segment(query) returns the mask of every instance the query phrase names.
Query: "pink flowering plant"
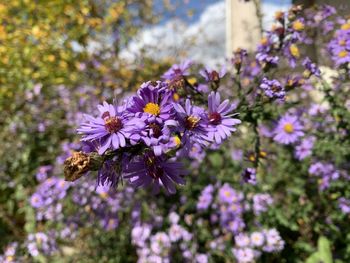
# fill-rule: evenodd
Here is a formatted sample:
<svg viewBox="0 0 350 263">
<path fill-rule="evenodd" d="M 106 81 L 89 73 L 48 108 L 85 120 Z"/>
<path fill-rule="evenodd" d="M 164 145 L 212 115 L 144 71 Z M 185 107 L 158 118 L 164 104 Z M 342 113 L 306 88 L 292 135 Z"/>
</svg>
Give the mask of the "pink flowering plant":
<svg viewBox="0 0 350 263">
<path fill-rule="evenodd" d="M 335 7 L 323 6 L 304 9 L 294 5 L 289 11 L 276 13 L 274 27 L 265 33 L 255 52 L 237 49 L 224 67 L 211 68 L 188 60 L 173 65 L 154 80 L 143 82 L 134 93 L 104 96 L 94 96 L 94 87 L 85 87 L 81 91 L 90 96 L 82 98 L 74 109 L 67 111 L 65 117 L 70 132 L 60 144 L 60 152 L 55 160 L 38 166 L 35 173 L 36 186 L 28 193 L 25 233 L 7 242 L 1 260 L 7 262 L 33 260 L 56 260 L 62 257 L 73 262 L 227 262 L 250 263 L 259 262 L 350 262 L 350 228 L 348 223 L 350 212 L 350 87 L 350 21 L 338 15 Z M 312 55 L 309 49 L 315 49 L 318 56 Z M 322 38 L 315 37 L 320 30 L 323 34 Z"/>
</svg>

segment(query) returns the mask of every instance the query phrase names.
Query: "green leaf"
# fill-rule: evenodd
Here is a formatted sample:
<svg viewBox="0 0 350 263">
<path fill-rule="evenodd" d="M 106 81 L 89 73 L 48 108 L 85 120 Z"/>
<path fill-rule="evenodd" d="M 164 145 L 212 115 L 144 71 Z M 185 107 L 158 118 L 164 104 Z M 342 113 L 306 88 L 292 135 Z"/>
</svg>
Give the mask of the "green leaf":
<svg viewBox="0 0 350 263">
<path fill-rule="evenodd" d="M 305 262 L 306 263 L 320 263 L 320 259 L 321 260 L 318 252 L 315 253 L 313 253 L 310 257 L 309 256 Z"/>
<path fill-rule="evenodd" d="M 331 249 L 329 240 L 325 237 L 321 236 L 318 241 L 318 248 L 320 259 L 325 263 L 333 263 Z"/>
</svg>

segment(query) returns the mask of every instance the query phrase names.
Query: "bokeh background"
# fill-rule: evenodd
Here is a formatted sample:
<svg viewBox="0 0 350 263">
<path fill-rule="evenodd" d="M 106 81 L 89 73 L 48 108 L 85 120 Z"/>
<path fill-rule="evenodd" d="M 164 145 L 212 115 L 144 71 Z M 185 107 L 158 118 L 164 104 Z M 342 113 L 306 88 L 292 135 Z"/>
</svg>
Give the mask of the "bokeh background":
<svg viewBox="0 0 350 263">
<path fill-rule="evenodd" d="M 215 247 L 228 240 L 233 236 L 215 234 L 216 228 L 211 228 L 210 220 L 199 219 L 195 212 L 198 199 L 204 188 L 210 183 L 215 185 L 213 176 L 240 188 L 240 183 L 231 178 L 242 171 L 240 160 L 231 165 L 227 163 L 238 158 L 249 158 L 250 133 L 241 129 L 241 136 L 248 143 L 239 146 L 242 150 L 233 152 L 230 147 L 208 155 L 205 167 L 197 163 L 192 167 L 195 181 L 173 197 L 163 195 L 159 197 L 150 195 L 145 191 L 136 191 L 125 185 L 113 193 L 103 188 L 96 190 L 94 175 L 71 184 L 64 181 L 63 162 L 73 151 L 79 149 L 79 137 L 76 130 L 85 112 L 94 113 L 97 104 L 105 100 L 119 100 L 132 93 L 145 81 L 158 79 L 171 65 L 191 58 L 200 69 L 204 65 L 218 68 L 232 57 L 235 37 L 228 39 L 227 10 L 230 1 L 203 0 L 121 0 L 117 1 L 97 0 L 70 1 L 66 0 L 46 1 L 13 0 L 0 2 L 0 246 L 1 262 L 137 262 L 141 252 L 137 251 L 137 237 L 146 232 L 172 225 L 180 220 L 181 224 L 191 226 L 198 220 L 199 224 L 192 234 L 196 236 L 196 245 L 184 243 L 189 247 L 179 249 L 191 251 L 188 262 L 204 262 L 211 243 L 216 238 Z M 305 183 L 301 176 L 291 181 L 288 176 L 278 180 L 267 179 L 258 192 L 248 187 L 250 202 L 255 198 L 257 207 L 265 212 L 272 203 L 272 196 L 276 197 L 277 208 L 268 212 L 261 225 L 268 229 L 276 228 L 283 233 L 287 248 L 282 255 L 274 253 L 260 257 L 261 262 L 302 262 L 318 249 L 317 244 L 319 237 L 331 232 L 334 247 L 336 243 L 340 248 L 336 255 L 349 260 L 350 249 L 345 243 L 350 241 L 350 235 L 339 229 L 349 217 L 339 215 L 338 205 L 333 205 L 334 210 L 326 209 L 311 219 L 313 211 L 318 209 L 317 200 L 322 200 L 322 209 L 327 208 L 327 198 L 314 193 L 310 199 L 306 198 Z M 263 0 L 260 4 L 261 28 L 263 32 L 273 25 L 275 11 L 289 9 L 293 3 L 287 0 Z M 297 165 L 292 168 L 285 159 L 277 164 L 279 170 L 292 176 L 298 168 L 306 174 L 307 166 Z M 227 251 L 213 255 L 209 262 L 235 262 L 234 256 L 228 256 Z M 139 217 L 154 223 L 153 230 L 141 229 L 133 230 Z M 284 183 L 290 183 L 290 196 L 282 203 Z M 347 194 L 349 190 L 341 190 L 328 194 L 334 199 Z M 305 49 L 307 54 L 322 61 L 322 57 L 318 51 Z M 349 152 L 341 150 L 335 155 L 337 160 L 345 160 Z M 183 260 L 177 253 L 172 251 L 170 263 Z M 339 10 L 345 13 L 347 1 L 340 1 Z M 241 48 L 253 49 L 258 43 L 251 42 Z M 329 240 L 320 243 L 328 254 Z M 329 213 L 335 213 L 330 220 L 321 217 Z M 164 237 L 157 235 L 153 243 L 161 242 Z M 313 1 L 301 1 L 306 5 L 311 5 Z M 46 205 L 37 210 L 38 203 Z M 331 223 L 338 218 L 340 224 Z"/>
</svg>

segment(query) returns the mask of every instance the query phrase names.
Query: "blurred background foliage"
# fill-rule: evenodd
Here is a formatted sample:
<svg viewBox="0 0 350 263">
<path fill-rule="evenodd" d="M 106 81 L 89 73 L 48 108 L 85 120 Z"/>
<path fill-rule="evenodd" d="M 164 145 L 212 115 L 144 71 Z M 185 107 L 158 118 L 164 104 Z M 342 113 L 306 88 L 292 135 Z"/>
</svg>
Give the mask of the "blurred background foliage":
<svg viewBox="0 0 350 263">
<path fill-rule="evenodd" d="M 146 79 L 154 79 L 169 66 L 169 62 L 156 62 L 145 57 L 140 58 L 137 64 L 130 65 L 118 57 L 120 49 L 142 28 L 155 22 L 152 1 L 147 0 L 97 1 L 90 0 L 74 1 L 50 1 L 13 0 L 0 2 L 0 137 L 2 144 L 0 151 L 0 225 L 0 246 L 7 242 L 7 234 L 24 237 L 24 228 L 26 213 L 26 201 L 34 186 L 33 173 L 38 166 L 51 163 L 61 149 L 58 143 L 69 137 L 66 114 L 76 106 L 79 97 L 90 96 L 81 92 L 77 87 L 92 86 L 94 95 L 100 98 L 135 89 Z M 62 93 L 67 93 L 65 99 L 61 98 Z"/>
<path fill-rule="evenodd" d="M 177 8 L 172 1 L 164 1 L 164 10 L 155 11 L 153 0 L 128 0 L 110 1 L 106 0 L 56 1 L 9 0 L 0 2 L 0 142 L 0 251 L 12 240 L 24 241 L 29 233 L 50 229 L 50 222 L 37 223 L 34 210 L 27 202 L 38 184 L 34 178 L 39 166 L 54 164 L 57 156 L 62 152 L 62 142 L 75 140 L 76 116 L 70 116 L 82 111 L 86 112 L 105 99 L 115 98 L 136 90 L 143 81 L 156 80 L 176 59 L 155 60 L 142 54 L 132 64 L 120 57 L 120 52 L 141 29 L 161 21 L 163 11 L 172 12 Z M 318 249 L 324 245 L 317 245 L 319 237 L 326 233 L 332 242 L 326 246 L 338 247 L 339 257 L 350 258 L 350 248 L 344 244 L 350 242 L 350 234 L 342 232 L 348 219 L 347 215 L 339 213 L 333 201 L 341 195 L 350 196 L 350 191 L 337 184 L 333 193 L 320 193 L 317 189 L 318 182 L 310 182 L 305 179 L 308 175 L 308 163 L 293 163 L 292 167 L 290 160 L 294 160 L 292 148 L 270 148 L 270 141 L 261 141 L 262 147 L 271 157 L 262 161 L 263 172 L 259 174 L 265 182 L 260 190 L 274 192 L 276 206 L 258 219 L 265 225 L 282 230 L 287 246 L 280 257 L 274 256 L 263 258 L 262 262 L 300 262 L 298 258 L 306 258 L 313 253 L 317 254 L 314 258 L 319 259 Z M 220 151 L 216 153 L 209 152 L 201 166 L 194 171 L 186 186 L 177 195 L 158 199 L 141 191 L 135 193 L 134 200 L 146 200 L 141 208 L 145 220 L 166 213 L 179 203 L 180 213 L 196 216 L 196 199 L 205 185 L 219 181 L 228 182 L 245 192 L 254 191 L 250 185 L 241 186 L 236 177 L 242 169 L 242 163 L 233 162 L 230 151 Z M 121 212 L 118 230 L 107 232 L 90 226 L 81 230 L 72 247 L 69 242 L 60 244 L 65 258 L 58 256 L 49 259 L 39 256 L 36 260 L 43 262 L 135 262 L 137 257 L 130 236 L 131 229 L 130 218 L 125 217 L 130 213 L 132 206 Z M 349 141 L 342 142 L 330 133 L 328 138 L 316 145 L 316 155 L 330 157 L 342 163 L 349 155 Z M 253 150 L 255 135 L 242 126 L 239 139 L 229 144 L 246 151 Z M 210 227 L 192 225 L 194 233 L 198 233 L 198 243 L 207 248 L 207 243 Z M 265 119 L 276 119 L 279 113 L 275 109 L 266 107 L 262 113 L 268 115 Z M 277 175 L 271 174 L 271 165 L 281 173 Z M 226 257 L 219 255 L 217 262 L 224 262 Z M 186 15 L 193 16 L 194 10 L 189 10 Z M 150 205 L 154 203 L 160 206 L 156 209 Z M 334 144 L 339 146 L 334 154 Z M 89 212 L 90 206 L 82 207 Z M 256 218 L 247 218 L 250 223 Z M 57 175 L 62 175 L 62 171 L 56 171 Z M 244 162 L 249 163 L 245 155 Z M 299 173 L 295 176 L 296 167 Z M 24 260 L 31 261 L 29 256 Z"/>
</svg>

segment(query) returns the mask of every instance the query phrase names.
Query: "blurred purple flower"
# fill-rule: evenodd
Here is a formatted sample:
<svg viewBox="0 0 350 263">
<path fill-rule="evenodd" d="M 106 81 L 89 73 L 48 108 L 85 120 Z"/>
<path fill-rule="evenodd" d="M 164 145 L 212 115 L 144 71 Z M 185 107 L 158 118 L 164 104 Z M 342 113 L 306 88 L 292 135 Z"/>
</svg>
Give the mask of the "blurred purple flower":
<svg viewBox="0 0 350 263">
<path fill-rule="evenodd" d="M 304 135 L 303 128 L 303 127 L 300 123 L 297 116 L 288 115 L 284 115 L 279 121 L 277 126 L 275 129 L 274 134 L 275 132 L 274 140 L 279 143 L 284 144 L 289 144 L 297 142 L 298 138 Z"/>
<path fill-rule="evenodd" d="M 163 186 L 168 192 L 172 194 L 176 192 L 175 183 L 182 185 L 186 182 L 185 181 L 182 176 L 186 173 L 183 168 L 182 164 L 178 162 L 172 162 L 167 160 L 163 157 L 159 157 L 155 156 L 153 152 L 148 151 L 141 157 L 134 161 L 130 163 L 124 171 L 125 173 L 125 178 L 130 179 L 131 184 L 137 187 L 146 187 L 152 185 L 154 194 L 155 193 L 159 192 L 160 186 Z"/>
<path fill-rule="evenodd" d="M 223 140 L 227 139 L 235 130 L 237 129 L 233 127 L 242 122 L 238 119 L 232 117 L 238 114 L 228 114 L 235 109 L 236 105 L 229 103 L 229 100 L 226 100 L 221 103 L 220 100 L 220 93 L 211 92 L 208 98 L 208 105 L 209 111 L 208 115 L 209 129 L 208 136 L 209 140 L 216 142 L 217 144 L 221 144 Z"/>
</svg>

